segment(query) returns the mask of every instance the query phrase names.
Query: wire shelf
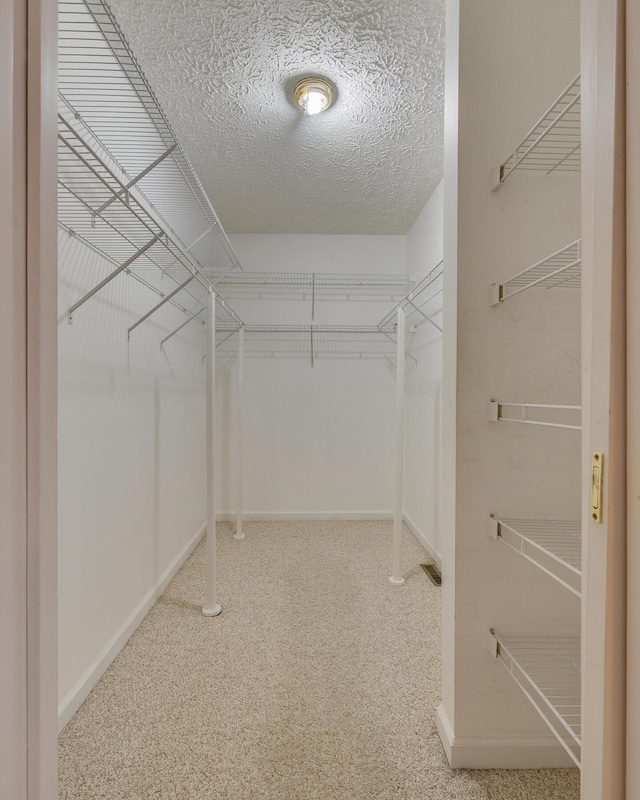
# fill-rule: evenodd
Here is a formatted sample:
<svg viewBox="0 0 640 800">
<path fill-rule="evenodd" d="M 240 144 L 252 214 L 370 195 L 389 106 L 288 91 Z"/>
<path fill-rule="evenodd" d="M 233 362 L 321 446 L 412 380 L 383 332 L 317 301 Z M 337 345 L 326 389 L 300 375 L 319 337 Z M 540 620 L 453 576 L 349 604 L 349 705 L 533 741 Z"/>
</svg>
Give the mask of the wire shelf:
<svg viewBox="0 0 640 800">
<path fill-rule="evenodd" d="M 500 402 L 491 399 L 488 404 L 488 418 L 490 422 L 499 422 L 499 421 L 572 430 L 581 430 L 581 406 L 577 405 Z"/>
<path fill-rule="evenodd" d="M 260 272 L 244 272 L 210 273 L 211 280 L 226 296 L 267 295 L 295 296 L 309 299 L 314 295 L 324 297 L 379 296 L 390 298 L 404 295 L 414 282 L 405 274 L 372 274 Z"/>
<path fill-rule="evenodd" d="M 581 653 L 580 638 L 571 636 L 505 636 L 492 629 L 492 652 L 504 665 L 578 767 L 580 767 L 581 749 Z"/>
<path fill-rule="evenodd" d="M 245 325 L 245 352 L 249 354 L 275 357 L 288 355 L 295 356 L 305 355 L 310 358 L 313 366 L 315 359 L 324 357 L 357 356 L 364 358 L 396 358 L 396 336 L 394 330 L 381 330 L 374 326 L 324 325 Z M 216 328 L 221 340 L 217 348 L 222 352 L 235 353 L 235 344 L 230 335 L 233 331 L 232 325 L 217 324 Z"/>
<path fill-rule="evenodd" d="M 64 117 L 60 116 L 58 134 L 58 214 L 60 222 L 74 235 L 89 243 L 110 260 L 120 265 L 129 262 L 128 270 L 134 272 L 162 294 L 167 284 L 183 282 L 188 276 L 200 273 L 201 291 L 208 285 L 198 267 L 147 211 L 146 207 L 132 195 L 127 198 L 120 193 L 124 184 L 113 168 L 107 166 L 106 155 L 95 150 L 73 127 Z M 95 211 L 105 205 L 110 200 L 114 200 L 99 213 Z M 193 285 L 187 292 L 194 300 Z M 150 242 L 148 249 L 136 256 Z M 192 304 L 187 303 L 187 308 L 195 309 Z"/>
<path fill-rule="evenodd" d="M 428 322 L 442 333 L 441 317 L 443 306 L 443 261 L 436 265 L 425 277 L 418 281 L 405 297 L 378 324 L 379 329 L 388 328 L 394 326 L 398 308 L 406 311 L 406 322 L 409 327 L 415 329 Z"/>
<path fill-rule="evenodd" d="M 497 175 L 498 182 L 494 188 L 499 188 L 515 170 L 543 171 L 549 173 L 556 171 L 579 172 L 581 167 L 581 133 L 580 129 L 581 111 L 581 97 L 580 76 L 578 75 L 529 132 L 520 144 L 500 166 Z"/>
<path fill-rule="evenodd" d="M 183 311 L 187 319 L 170 337 L 204 312 L 211 281 L 204 274 L 201 259 L 226 271 L 241 267 L 212 207 L 109 10 L 103 0 L 62 0 L 59 11 L 58 215 L 60 227 L 92 248 L 117 267 L 114 271 L 70 308 L 68 317 L 121 272 L 131 275 L 157 293 L 162 300 L 129 328 L 129 334 L 167 301 Z M 217 314 L 223 322 L 242 325 L 240 318 L 218 297 Z"/>
<path fill-rule="evenodd" d="M 166 223 L 173 236 L 201 262 L 221 270 L 239 266 L 238 260 L 211 203 L 184 152 L 108 6 L 103 0 L 61 0 L 59 7 L 59 90 L 62 106 L 88 129 L 121 168 L 133 191 L 145 197 L 149 205 Z"/>
<path fill-rule="evenodd" d="M 273 272 L 244 272 L 234 271 L 226 274 L 218 273 L 207 273 L 218 290 L 228 297 L 284 299 L 288 300 L 293 298 L 310 301 L 311 305 L 311 321 L 315 321 L 316 300 L 352 300 L 362 298 L 393 301 L 404 295 L 413 282 L 410 276 L 402 274 L 325 273 Z"/>
<path fill-rule="evenodd" d="M 538 520 L 505 518 L 490 516 L 488 529 L 489 535 L 507 545 L 576 595 L 581 597 L 581 553 L 582 549 L 581 532 L 581 524 L 579 520 Z"/>
<path fill-rule="evenodd" d="M 581 288 L 581 240 L 577 240 L 514 276 L 501 284 L 494 284 L 491 288 L 491 305 L 495 306 L 507 299 L 534 287 L 547 289 L 560 287 L 565 288 Z"/>
</svg>

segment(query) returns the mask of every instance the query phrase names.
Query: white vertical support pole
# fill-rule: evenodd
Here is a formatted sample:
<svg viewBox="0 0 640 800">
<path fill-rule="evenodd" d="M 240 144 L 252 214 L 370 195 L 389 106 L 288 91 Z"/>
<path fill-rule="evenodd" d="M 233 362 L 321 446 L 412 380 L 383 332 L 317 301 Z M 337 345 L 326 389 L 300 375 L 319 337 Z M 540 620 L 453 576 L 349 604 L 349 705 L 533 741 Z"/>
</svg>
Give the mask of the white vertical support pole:
<svg viewBox="0 0 640 800">
<path fill-rule="evenodd" d="M 206 603 L 202 610 L 204 616 L 217 616 L 221 611 L 221 607 L 217 602 L 216 569 L 216 529 L 214 447 L 215 419 L 215 348 L 216 326 L 216 299 L 215 292 L 211 289 L 208 296 L 207 311 L 207 367 L 206 390 L 206 428 L 207 450 L 206 476 L 207 498 L 207 592 Z"/>
<path fill-rule="evenodd" d="M 403 523 L 403 493 L 404 471 L 404 419 L 405 413 L 404 406 L 405 384 L 405 340 L 406 316 L 403 309 L 397 308 L 397 324 L 396 405 L 397 417 L 396 440 L 396 462 L 395 466 L 396 484 L 395 506 L 393 536 L 393 558 L 392 573 L 389 579 L 393 585 L 401 585 L 405 582 L 401 572 L 402 529 Z"/>
<path fill-rule="evenodd" d="M 240 541 L 245 538 L 243 530 L 243 416 L 244 390 L 244 337 L 245 331 L 244 326 L 239 329 L 238 350 L 237 408 L 237 440 L 236 463 L 236 531 L 233 538 Z"/>
</svg>

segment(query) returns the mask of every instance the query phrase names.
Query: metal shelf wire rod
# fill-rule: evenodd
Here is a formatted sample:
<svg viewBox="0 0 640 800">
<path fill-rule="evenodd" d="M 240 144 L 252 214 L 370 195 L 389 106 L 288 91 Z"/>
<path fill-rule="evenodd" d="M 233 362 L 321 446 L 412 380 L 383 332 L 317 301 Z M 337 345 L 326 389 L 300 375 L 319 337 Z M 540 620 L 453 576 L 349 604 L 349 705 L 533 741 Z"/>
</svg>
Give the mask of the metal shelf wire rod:
<svg viewBox="0 0 640 800">
<path fill-rule="evenodd" d="M 65 127 L 76 141 L 76 145 L 59 133 L 58 138 L 71 152 L 112 195 L 109 199 L 118 201 L 145 227 L 152 233 L 156 232 L 154 228 L 158 229 L 162 235 L 160 240 L 175 257 L 174 251 L 170 250 L 169 243 L 185 258 L 184 266 L 189 266 L 197 279 L 205 289 L 209 289 L 210 284 L 202 272 L 200 266 L 188 252 L 175 239 L 170 232 L 157 223 L 149 211 L 137 200 L 134 204 L 128 188 L 107 164 L 105 160 L 98 154 L 62 115 L 58 115 L 60 123 Z M 102 211 L 95 209 L 93 215 L 104 218 L 104 212 L 106 208 Z M 77 145 L 81 146 L 86 154 L 82 153 Z"/>
<path fill-rule="evenodd" d="M 207 237 L 198 250 L 198 258 L 211 252 L 213 239 L 231 268 L 242 268 L 204 190 L 132 53 L 107 4 L 101 0 L 61 0 L 59 11 L 59 89 L 64 106 L 117 163 L 126 177 L 123 182 L 163 220 L 162 226 L 169 229 L 180 243 L 190 243 L 188 250 L 203 237 Z"/>
<path fill-rule="evenodd" d="M 488 421 L 497 422 L 501 421 L 514 423 L 572 430 L 581 430 L 581 406 L 577 405 L 532 403 L 499 402 L 491 399 L 488 404 Z"/>
<path fill-rule="evenodd" d="M 575 636 L 506 636 L 491 628 L 492 654 L 500 660 L 535 708 L 545 721 L 576 765 L 580 768 L 581 748 L 581 657 L 580 638 Z"/>
<path fill-rule="evenodd" d="M 215 292 L 216 324 L 216 331 L 230 332 L 231 335 L 244 326 L 243 321 L 228 304 L 228 303 Z M 184 321 L 161 340 L 160 349 L 163 350 L 165 343 L 182 330 L 186 325 L 195 320 L 202 321 L 198 319 L 207 309 L 207 305 L 201 303 L 201 308 Z M 227 317 L 232 321 L 223 320 L 219 321 L 222 316 Z M 150 311 L 149 315 L 155 311 L 162 303 Z M 162 302 L 166 302 L 170 298 L 165 298 Z M 142 320 L 138 320 L 133 327 L 138 324 Z"/>
<path fill-rule="evenodd" d="M 388 328 L 394 325 L 394 321 L 397 316 L 398 309 L 404 310 L 406 314 L 407 325 L 415 329 L 429 321 L 442 334 L 442 329 L 433 319 L 442 312 L 443 274 L 443 262 L 440 262 L 408 292 L 405 296 L 378 324 L 379 329 Z"/>
<path fill-rule="evenodd" d="M 504 518 L 493 515 L 489 518 L 488 532 L 491 537 L 504 543 L 577 596 L 581 596 L 581 524 L 579 520 L 539 520 Z"/>
<path fill-rule="evenodd" d="M 391 358 L 396 354 L 397 344 L 394 331 L 390 333 L 373 326 L 262 325 L 245 325 L 245 344 L 247 352 L 256 355 L 270 356 L 303 355 L 317 357 L 380 357 Z M 235 331 L 234 325 L 217 323 L 217 330 L 221 333 Z M 413 336 L 413 332 L 407 332 L 408 341 Z"/>
<path fill-rule="evenodd" d="M 69 239 L 76 239 L 82 242 L 85 247 L 87 247 L 102 258 L 117 267 L 119 266 L 118 262 L 113 259 L 100 250 L 93 244 L 85 239 L 77 233 L 69 228 L 59 221 L 58 224 L 59 229 L 64 232 Z M 129 270 L 128 275 L 138 282 L 143 286 L 162 298 L 166 296 L 164 292 L 141 276 Z M 183 305 L 170 298 L 169 302 L 174 308 L 183 313 L 188 314 L 189 312 Z"/>
<path fill-rule="evenodd" d="M 95 245 L 109 257 L 123 254 L 129 246 L 134 251 L 115 271 L 70 308 L 69 315 L 124 270 L 134 274 L 134 270 L 144 269 L 139 260 L 143 256 L 163 274 L 177 284 L 179 291 L 162 292 L 166 297 L 154 307 L 154 311 L 184 289 L 198 304 L 198 311 L 203 307 L 202 300 L 188 288 L 194 278 L 207 291 L 209 286 L 197 263 L 171 235 L 168 231 L 162 229 L 137 199 L 133 198 L 127 187 L 103 159 L 74 129 L 64 117 L 60 116 L 60 122 L 68 136 L 59 133 L 59 139 L 72 161 L 61 159 L 60 187 L 90 215 L 90 224 L 85 223 L 84 237 L 94 238 Z M 60 205 L 61 220 L 70 230 L 75 230 L 74 211 L 63 196 Z M 140 248 L 136 244 L 143 230 L 153 237 Z M 91 236 L 91 230 L 99 231 L 94 222 L 98 218 L 105 224 L 95 237 Z M 155 245 L 166 251 L 167 259 L 159 253 L 152 255 L 151 250 Z M 96 207 L 95 203 L 105 192 L 108 199 Z M 75 191 L 66 185 L 64 177 L 74 185 Z M 86 197 L 78 196 L 77 191 L 81 191 Z"/>
<path fill-rule="evenodd" d="M 497 305 L 505 300 L 531 288 L 581 288 L 581 239 L 573 242 L 534 264 L 501 284 L 492 285 L 491 305 Z"/>
<path fill-rule="evenodd" d="M 493 189 L 498 189 L 514 171 L 522 169 L 527 170 L 541 170 L 550 173 L 556 170 L 578 172 L 580 168 L 581 129 L 580 131 L 581 105 L 580 75 L 578 75 L 537 122 L 518 146 L 500 166 L 496 172 L 497 182 Z"/>
<path fill-rule="evenodd" d="M 213 272 L 207 274 L 228 294 L 232 292 L 243 292 L 308 295 L 312 294 L 314 290 L 318 294 L 384 294 L 384 295 L 405 293 L 408 285 L 412 284 L 411 278 L 402 274 L 364 274 L 284 272 L 253 272 L 219 273 Z"/>
</svg>

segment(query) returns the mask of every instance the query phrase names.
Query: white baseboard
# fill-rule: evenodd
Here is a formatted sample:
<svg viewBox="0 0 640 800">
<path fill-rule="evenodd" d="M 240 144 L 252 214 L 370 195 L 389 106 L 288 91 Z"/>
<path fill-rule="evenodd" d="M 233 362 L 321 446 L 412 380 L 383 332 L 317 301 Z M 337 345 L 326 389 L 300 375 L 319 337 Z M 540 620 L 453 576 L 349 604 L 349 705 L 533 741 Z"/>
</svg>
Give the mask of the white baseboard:
<svg viewBox="0 0 640 800">
<path fill-rule="evenodd" d="M 351 512 L 330 511 L 326 512 L 258 512 L 251 511 L 243 513 L 243 521 L 303 521 L 310 520 L 365 521 L 393 520 L 393 512 L 381 511 L 375 511 L 367 512 L 363 511 Z M 227 512 L 216 515 L 217 522 L 235 522 L 236 518 L 235 512 Z"/>
<path fill-rule="evenodd" d="M 154 588 L 149 591 L 108 643 L 76 684 L 58 706 L 58 732 L 62 730 L 80 707 L 149 611 L 195 548 L 206 532 L 206 523 L 183 548 L 165 571 Z"/>
<path fill-rule="evenodd" d="M 553 736 L 543 737 L 468 738 L 455 737 L 443 707 L 439 706 L 436 713 L 437 729 L 447 758 L 451 767 L 455 769 L 531 769 L 576 767 L 573 761 Z"/>
<path fill-rule="evenodd" d="M 404 512 L 403 516 L 404 522 L 419 542 L 433 559 L 437 566 L 442 570 L 442 559 L 441 555 L 434 547 L 423 532 L 422 532 L 408 515 Z"/>
</svg>

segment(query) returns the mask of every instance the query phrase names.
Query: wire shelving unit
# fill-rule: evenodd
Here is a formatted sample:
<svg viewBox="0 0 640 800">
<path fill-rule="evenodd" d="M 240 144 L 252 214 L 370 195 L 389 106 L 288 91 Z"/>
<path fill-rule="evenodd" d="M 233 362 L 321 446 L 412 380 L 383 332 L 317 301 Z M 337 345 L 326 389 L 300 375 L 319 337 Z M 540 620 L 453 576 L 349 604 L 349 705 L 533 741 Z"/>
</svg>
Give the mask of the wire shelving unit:
<svg viewBox="0 0 640 800">
<path fill-rule="evenodd" d="M 69 309 L 69 317 L 121 272 L 130 275 L 154 291 L 161 299 L 151 314 L 168 301 L 189 319 L 197 319 L 204 312 L 211 281 L 204 273 L 203 263 L 224 273 L 242 268 L 211 204 L 110 11 L 102 0 L 62 0 L 59 9 L 59 50 L 58 183 L 59 225 L 71 236 L 79 238 L 115 266 L 115 270 Z M 241 324 L 240 318 L 222 301 L 216 305 L 223 321 Z M 150 316 L 149 312 L 130 328 L 129 333 Z"/>
<path fill-rule="evenodd" d="M 227 297 L 269 299 L 298 299 L 310 302 L 311 312 L 311 321 L 315 321 L 316 302 L 323 300 L 388 300 L 392 302 L 403 296 L 413 284 L 411 277 L 405 274 L 391 273 L 382 274 L 344 273 L 266 272 L 256 272 L 234 271 L 225 273 L 208 273 L 212 283 Z"/>
<path fill-rule="evenodd" d="M 581 406 L 577 405 L 509 402 L 490 400 L 488 404 L 488 419 L 492 422 L 507 422 L 572 430 L 581 430 Z"/>
<path fill-rule="evenodd" d="M 406 313 L 406 323 L 408 327 L 414 330 L 428 322 L 442 334 L 443 286 L 443 262 L 441 262 L 416 284 L 408 293 L 377 325 L 380 330 L 387 329 L 395 324 L 398 308 Z"/>
<path fill-rule="evenodd" d="M 521 142 L 503 163 L 494 172 L 495 179 L 494 190 L 498 189 L 515 170 L 542 171 L 548 174 L 557 171 L 574 172 L 579 173 L 581 166 L 581 83 L 579 74 L 532 128 Z"/>
<path fill-rule="evenodd" d="M 308 356 L 312 367 L 318 358 L 328 357 L 395 358 L 397 345 L 395 329 L 381 330 L 374 326 L 336 325 L 244 325 L 246 352 L 258 356 L 270 357 L 283 356 Z M 232 336 L 235 326 L 217 324 L 217 330 L 221 335 L 221 342 L 217 349 L 222 353 L 235 353 Z"/>
<path fill-rule="evenodd" d="M 383 299 L 394 299 L 403 296 L 413 284 L 411 277 L 405 274 L 323 273 L 288 272 L 243 272 L 211 273 L 210 278 L 227 297 L 236 296 L 242 297 L 251 296 L 261 298 L 271 296 L 296 297 L 304 299 L 313 299 L 313 297 L 348 299 L 360 297 L 377 297 Z"/>
<path fill-rule="evenodd" d="M 215 362 L 217 352 L 232 351 L 237 357 L 238 379 L 236 429 L 238 453 L 242 453 L 243 353 L 309 355 L 312 367 L 316 358 L 342 356 L 395 360 L 397 396 L 403 398 L 407 341 L 418 326 L 427 322 L 442 330 L 435 320 L 441 311 L 442 265 L 410 291 L 414 281 L 407 274 L 243 273 L 241 265 L 200 182 L 104 0 L 61 0 L 59 7 L 59 49 L 58 180 L 60 228 L 102 256 L 113 269 L 97 285 L 73 302 L 66 314 L 71 323 L 74 313 L 120 275 L 128 275 L 153 291 L 159 300 L 128 327 L 128 336 L 167 303 L 183 313 L 181 323 L 160 341 L 161 349 L 188 324 L 196 322 L 206 328 L 207 512 L 207 601 L 202 610 L 206 617 L 221 613 L 216 597 L 214 460 Z M 402 323 L 370 325 L 245 325 L 224 296 L 294 296 L 311 299 L 311 322 L 315 322 L 315 299 L 368 297 L 400 304 L 394 312 Z M 237 498 L 237 538 L 242 538 L 242 472 L 240 456 L 236 462 Z M 396 520 L 401 520 L 401 493 L 396 491 Z M 397 446 L 400 453 L 405 432 L 397 425 Z M 403 403 L 397 403 L 397 419 L 403 422 Z M 401 469 L 397 469 L 397 483 L 401 484 Z M 407 328 L 404 316 L 413 318 Z"/>
<path fill-rule="evenodd" d="M 580 638 L 571 636 L 506 636 L 491 628 L 491 651 L 504 665 L 518 685 L 545 721 L 576 765 L 580 768 L 581 750 L 581 653 Z"/>
<path fill-rule="evenodd" d="M 502 283 L 491 285 L 491 305 L 495 306 L 507 299 L 532 288 L 581 288 L 581 240 L 576 240 Z"/>
<path fill-rule="evenodd" d="M 539 520 L 504 518 L 491 515 L 488 524 L 488 534 L 493 538 L 507 545 L 577 596 L 581 596 L 581 524 L 579 520 Z"/>
<path fill-rule="evenodd" d="M 501 661 L 517 684 L 547 724 L 576 765 L 581 766 L 581 650 L 579 637 L 546 635 L 536 636 L 505 635 L 491 628 L 491 653 Z M 516 172 L 547 174 L 558 172 L 579 174 L 581 167 L 581 83 L 579 74 L 540 118 L 514 150 L 492 173 L 492 188 L 495 192 Z M 488 521 L 488 535 L 509 547 L 576 596 L 581 597 L 581 522 L 573 520 L 536 520 L 491 515 Z M 581 241 L 577 239 L 501 283 L 490 287 L 490 303 L 493 307 L 531 288 L 554 288 L 579 289 L 581 285 Z M 491 399 L 488 404 L 488 421 L 580 431 L 582 423 L 582 408 L 578 405 L 530 402 L 507 402 Z"/>
</svg>

